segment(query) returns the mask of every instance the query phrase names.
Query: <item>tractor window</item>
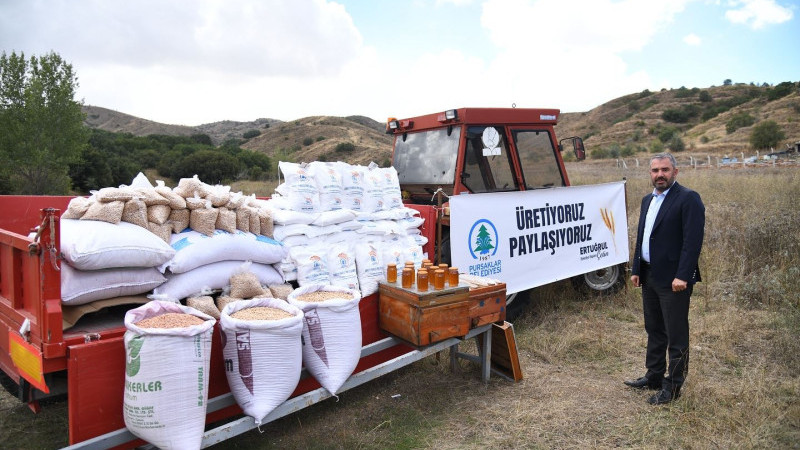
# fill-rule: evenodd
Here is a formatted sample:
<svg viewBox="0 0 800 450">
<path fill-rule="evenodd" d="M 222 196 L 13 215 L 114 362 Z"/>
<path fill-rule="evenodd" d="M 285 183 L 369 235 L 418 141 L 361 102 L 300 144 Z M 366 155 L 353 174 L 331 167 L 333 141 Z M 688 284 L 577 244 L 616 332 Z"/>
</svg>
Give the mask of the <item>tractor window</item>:
<svg viewBox="0 0 800 450">
<path fill-rule="evenodd" d="M 430 184 L 453 185 L 455 181 L 455 173 L 460 135 L 460 128 L 456 127 L 449 131 L 445 128 L 396 136 L 393 157 L 393 165 L 398 172 L 400 184 Z"/>
<path fill-rule="evenodd" d="M 461 182 L 473 193 L 508 191 L 519 190 L 513 171 L 513 166 L 503 126 L 491 127 L 473 126 L 468 128 L 465 159 Z M 484 142 L 484 131 L 488 128 L 495 131 L 490 131 L 494 141 Z"/>
<path fill-rule="evenodd" d="M 511 130 L 513 135 L 519 158 L 526 189 L 532 189 L 555 186 L 563 186 L 564 184 L 554 147 L 553 147 L 550 134 L 544 130 Z"/>
</svg>

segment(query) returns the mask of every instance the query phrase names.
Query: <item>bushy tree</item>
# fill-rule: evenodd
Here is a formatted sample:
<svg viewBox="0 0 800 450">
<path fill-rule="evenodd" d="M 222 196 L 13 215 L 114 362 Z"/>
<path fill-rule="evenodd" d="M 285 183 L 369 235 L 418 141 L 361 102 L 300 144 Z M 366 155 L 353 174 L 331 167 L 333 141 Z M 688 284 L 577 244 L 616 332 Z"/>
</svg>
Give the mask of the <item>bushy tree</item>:
<svg viewBox="0 0 800 450">
<path fill-rule="evenodd" d="M 785 135 L 776 121 L 768 120 L 759 123 L 753 127 L 753 130 L 750 136 L 750 142 L 753 148 L 760 149 L 766 149 L 777 146 L 779 142 L 785 138 Z"/>
<path fill-rule="evenodd" d="M 726 123 L 726 133 L 730 134 L 736 131 L 737 129 L 753 125 L 755 122 L 755 118 L 746 112 L 740 112 L 733 115 Z"/>
<path fill-rule="evenodd" d="M 52 52 L 40 57 L 33 56 L 26 61 L 24 53 L 0 54 L 0 158 L 3 162 L 0 166 L 0 177 L 9 180 L 12 192 L 22 194 L 67 194 L 71 188 L 68 173 L 70 163 L 77 162 L 88 139 L 88 132 L 83 125 L 84 115 L 81 110 L 81 104 L 73 99 L 79 83 L 72 67 L 57 54 Z"/>
<path fill-rule="evenodd" d="M 258 130 L 256 129 L 250 129 L 252 130 L 248 130 L 243 133 L 243 138 L 246 139 L 250 139 L 254 137 L 258 136 L 262 133 Z"/>
<path fill-rule="evenodd" d="M 203 181 L 210 184 L 220 184 L 227 180 L 232 180 L 241 171 L 241 165 L 238 159 L 233 156 L 214 150 L 201 150 L 183 158 L 173 176 L 176 178 L 189 178 L 196 174 Z"/>
<path fill-rule="evenodd" d="M 340 153 L 351 153 L 355 150 L 355 146 L 353 143 L 347 142 L 344 142 L 337 144 L 335 148 L 335 152 Z"/>
</svg>

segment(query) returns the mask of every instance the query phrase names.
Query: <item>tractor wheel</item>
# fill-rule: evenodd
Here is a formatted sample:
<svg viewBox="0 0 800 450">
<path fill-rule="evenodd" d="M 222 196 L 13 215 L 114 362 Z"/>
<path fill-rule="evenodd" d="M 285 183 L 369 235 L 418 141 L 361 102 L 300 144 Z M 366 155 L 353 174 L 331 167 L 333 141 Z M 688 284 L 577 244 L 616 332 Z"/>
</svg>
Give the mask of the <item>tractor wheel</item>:
<svg viewBox="0 0 800 450">
<path fill-rule="evenodd" d="M 625 284 L 625 264 L 619 264 L 577 276 L 572 278 L 574 287 L 583 293 L 599 295 L 610 295 L 620 290 Z"/>
</svg>

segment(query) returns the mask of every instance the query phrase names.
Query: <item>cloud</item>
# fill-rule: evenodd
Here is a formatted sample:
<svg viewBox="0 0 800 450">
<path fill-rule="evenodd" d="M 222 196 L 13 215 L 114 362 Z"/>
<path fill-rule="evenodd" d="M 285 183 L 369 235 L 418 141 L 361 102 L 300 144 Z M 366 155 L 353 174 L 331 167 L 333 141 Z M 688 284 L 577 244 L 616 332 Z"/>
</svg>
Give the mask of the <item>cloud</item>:
<svg viewBox="0 0 800 450">
<path fill-rule="evenodd" d="M 500 69 L 497 74 L 504 80 L 492 84 L 492 89 L 500 96 L 505 96 L 509 105 L 512 100 L 520 106 L 532 107 L 539 106 L 560 108 L 566 111 L 585 111 L 612 98 L 651 87 L 653 83 L 646 72 L 629 70 L 622 56 L 626 52 L 639 52 L 660 32 L 664 31 L 691 0 L 660 0 L 644 2 L 635 0 L 564 0 L 560 1 L 490 0 L 483 4 L 482 26 L 487 29 L 492 42 L 499 48 L 499 56 L 492 64 Z"/>
<path fill-rule="evenodd" d="M 761 29 L 769 25 L 779 24 L 791 20 L 793 16 L 792 9 L 778 5 L 774 0 L 734 0 L 729 3 L 733 9 L 727 10 L 725 14 L 726 19 L 735 24 L 744 24 L 755 30 Z"/>
<path fill-rule="evenodd" d="M 683 42 L 691 46 L 699 46 L 702 42 L 701 38 L 693 33 L 690 33 L 683 38 Z"/>
<path fill-rule="evenodd" d="M 54 49 L 69 58 L 87 63 L 113 63 L 137 67 L 177 67 L 188 69 L 215 67 L 220 71 L 233 71 L 259 75 L 289 75 L 300 77 L 335 74 L 358 53 L 362 38 L 342 5 L 322 0 L 283 1 L 233 0 L 224 1 L 164 2 L 160 0 L 140 0 L 128 2 L 54 0 L 47 2 L 12 2 L 7 13 L 0 10 L 0 42 L 16 48 L 44 52 Z"/>
</svg>

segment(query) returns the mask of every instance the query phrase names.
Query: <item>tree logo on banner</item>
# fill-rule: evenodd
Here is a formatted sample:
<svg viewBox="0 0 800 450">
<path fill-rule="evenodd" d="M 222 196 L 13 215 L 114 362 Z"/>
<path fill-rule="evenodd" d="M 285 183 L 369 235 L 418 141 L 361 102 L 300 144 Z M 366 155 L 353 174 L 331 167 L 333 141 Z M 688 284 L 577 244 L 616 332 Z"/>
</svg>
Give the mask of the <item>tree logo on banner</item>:
<svg viewBox="0 0 800 450">
<path fill-rule="evenodd" d="M 485 260 L 497 253 L 497 246 L 499 242 L 499 237 L 496 228 L 492 222 L 486 219 L 480 219 L 472 225 L 468 238 L 468 243 L 471 256 L 475 259 Z"/>
</svg>

